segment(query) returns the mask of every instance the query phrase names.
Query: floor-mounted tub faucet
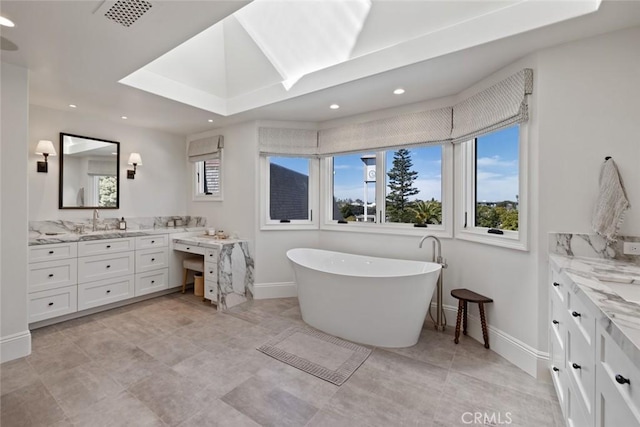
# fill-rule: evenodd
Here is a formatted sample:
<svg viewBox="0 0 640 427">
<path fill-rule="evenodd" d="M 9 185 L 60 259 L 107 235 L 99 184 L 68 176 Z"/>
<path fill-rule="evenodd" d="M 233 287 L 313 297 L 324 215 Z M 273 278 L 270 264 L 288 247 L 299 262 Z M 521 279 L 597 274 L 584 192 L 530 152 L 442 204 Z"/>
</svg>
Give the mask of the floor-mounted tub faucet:
<svg viewBox="0 0 640 427">
<path fill-rule="evenodd" d="M 92 226 L 92 231 L 97 231 L 97 220 L 100 218 L 99 213 L 97 209 L 94 209 L 93 213 Z"/>
<path fill-rule="evenodd" d="M 445 331 L 446 319 L 443 308 L 443 271 L 440 272 L 437 283 L 436 304 L 437 310 L 437 320 L 433 318 L 431 311 L 431 307 L 429 307 L 429 316 L 434 323 L 435 329 L 441 331 Z M 443 269 L 448 267 L 446 260 L 442 259 L 441 247 L 441 243 L 440 239 L 433 235 L 426 235 L 421 240 L 418 247 L 421 248 L 426 239 L 434 239 L 433 252 L 433 261 L 441 265 Z"/>
</svg>

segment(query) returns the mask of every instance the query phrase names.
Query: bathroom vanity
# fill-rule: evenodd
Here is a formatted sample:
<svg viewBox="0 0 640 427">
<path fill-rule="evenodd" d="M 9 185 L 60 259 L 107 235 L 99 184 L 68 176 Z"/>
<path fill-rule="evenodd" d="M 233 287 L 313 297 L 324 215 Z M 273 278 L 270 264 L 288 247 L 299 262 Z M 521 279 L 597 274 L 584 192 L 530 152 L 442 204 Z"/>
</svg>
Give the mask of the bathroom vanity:
<svg viewBox="0 0 640 427">
<path fill-rule="evenodd" d="M 640 426 L 640 266 L 627 262 L 608 259 L 584 258 L 552 254 L 549 258 L 550 327 L 549 336 L 550 370 L 567 426 L 594 427 Z"/>
</svg>

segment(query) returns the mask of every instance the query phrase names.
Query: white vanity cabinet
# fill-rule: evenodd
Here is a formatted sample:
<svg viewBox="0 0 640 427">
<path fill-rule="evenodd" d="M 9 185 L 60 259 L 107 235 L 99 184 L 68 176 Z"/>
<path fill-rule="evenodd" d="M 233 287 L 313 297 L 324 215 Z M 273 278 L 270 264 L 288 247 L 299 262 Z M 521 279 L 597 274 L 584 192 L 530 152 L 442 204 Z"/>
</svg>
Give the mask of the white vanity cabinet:
<svg viewBox="0 0 640 427">
<path fill-rule="evenodd" d="M 135 286 L 135 296 L 143 295 L 155 292 L 169 288 L 169 276 L 168 271 L 169 263 L 168 240 L 168 235 L 162 235 L 142 236 L 136 238 L 136 244 L 135 261 L 136 265 Z"/>
<path fill-rule="evenodd" d="M 204 254 L 204 269 L 205 267 L 204 275 L 205 285 L 204 294 L 204 298 L 209 300 L 213 303 L 217 303 L 218 297 L 218 270 L 219 250 L 207 248 Z"/>
<path fill-rule="evenodd" d="M 549 346 L 550 356 L 550 368 L 553 381 L 567 426 L 584 427 L 640 427 L 640 371 L 628 358 L 601 324 L 607 318 L 596 306 L 587 302 L 585 295 L 580 295 L 576 285 L 568 276 L 557 271 L 552 264 L 550 268 Z"/>
<path fill-rule="evenodd" d="M 77 242 L 46 245 L 29 247 L 28 302 L 29 323 L 36 322 L 71 313 L 77 311 Z"/>
</svg>

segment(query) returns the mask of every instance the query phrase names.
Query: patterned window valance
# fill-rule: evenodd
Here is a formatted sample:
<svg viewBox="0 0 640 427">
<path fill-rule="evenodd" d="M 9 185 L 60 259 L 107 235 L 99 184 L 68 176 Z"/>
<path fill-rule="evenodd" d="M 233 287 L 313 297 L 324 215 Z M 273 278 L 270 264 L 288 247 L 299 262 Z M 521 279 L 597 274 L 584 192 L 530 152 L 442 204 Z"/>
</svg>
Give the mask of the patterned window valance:
<svg viewBox="0 0 640 427">
<path fill-rule="evenodd" d="M 318 154 L 318 134 L 317 130 L 301 129 L 271 128 L 260 127 L 258 131 L 259 149 L 261 154 L 266 155 L 293 156 L 314 156 Z"/>
<path fill-rule="evenodd" d="M 188 153 L 188 158 L 190 162 L 197 162 L 214 159 L 220 157 L 220 152 L 223 148 L 224 144 L 224 138 L 220 135 L 194 140 L 189 142 Z"/>
</svg>

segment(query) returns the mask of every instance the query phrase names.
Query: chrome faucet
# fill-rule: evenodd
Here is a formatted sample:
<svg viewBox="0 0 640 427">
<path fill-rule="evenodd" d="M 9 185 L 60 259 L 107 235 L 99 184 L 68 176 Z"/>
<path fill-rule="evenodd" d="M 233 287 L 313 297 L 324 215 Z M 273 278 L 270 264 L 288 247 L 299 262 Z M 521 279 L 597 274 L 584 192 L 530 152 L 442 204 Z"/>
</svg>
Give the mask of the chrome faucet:
<svg viewBox="0 0 640 427">
<path fill-rule="evenodd" d="M 441 248 L 441 243 L 440 239 L 433 235 L 425 235 L 421 240 L 419 244 L 419 248 L 422 248 L 424 241 L 430 238 L 434 240 L 436 247 L 434 255 L 434 262 L 441 264 L 443 268 L 447 268 L 446 260 L 442 259 Z"/>
<path fill-rule="evenodd" d="M 92 231 L 97 231 L 97 220 L 100 218 L 99 213 L 97 209 L 94 209 L 93 213 L 92 226 Z"/>
</svg>

